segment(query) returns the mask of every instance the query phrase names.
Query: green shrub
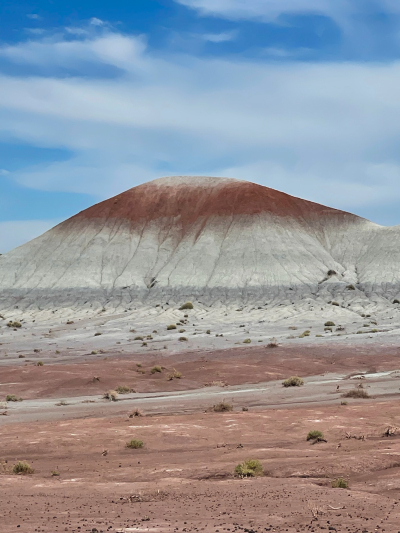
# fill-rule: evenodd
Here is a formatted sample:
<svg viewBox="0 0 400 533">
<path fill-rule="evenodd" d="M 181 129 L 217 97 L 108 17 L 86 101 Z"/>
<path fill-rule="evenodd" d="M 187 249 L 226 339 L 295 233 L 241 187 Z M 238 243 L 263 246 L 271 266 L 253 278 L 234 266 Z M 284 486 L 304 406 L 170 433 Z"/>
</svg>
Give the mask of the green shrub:
<svg viewBox="0 0 400 533">
<path fill-rule="evenodd" d="M 34 469 L 27 462 L 23 461 L 20 461 L 14 465 L 13 469 L 13 473 L 15 474 L 19 474 L 23 475 L 32 474 L 34 473 Z"/>
<path fill-rule="evenodd" d="M 298 337 L 301 338 L 302 338 L 310 336 L 310 330 L 306 330 Z"/>
<path fill-rule="evenodd" d="M 38 361 L 36 364 L 36 366 L 44 366 L 44 363 L 42 361 Z"/>
<path fill-rule="evenodd" d="M 346 289 L 349 290 L 356 290 L 354 285 L 351 284 L 347 286 Z"/>
<path fill-rule="evenodd" d="M 282 384 L 285 387 L 289 387 L 300 386 L 304 385 L 304 380 L 301 378 L 297 376 L 291 376 L 291 377 L 283 381 Z"/>
<path fill-rule="evenodd" d="M 207 330 L 206 332 L 207 334 L 211 334 L 211 330 Z"/>
<path fill-rule="evenodd" d="M 324 436 L 322 432 L 318 430 L 311 430 L 307 435 L 307 441 L 311 440 L 322 439 L 324 438 Z"/>
<path fill-rule="evenodd" d="M 167 326 L 167 330 L 172 330 L 177 329 L 177 326 L 174 324 L 169 325 Z"/>
<path fill-rule="evenodd" d="M 341 401 L 341 405 L 344 406 L 348 405 L 348 402 L 346 401 Z"/>
<path fill-rule="evenodd" d="M 91 355 L 94 355 L 98 353 L 96 350 L 92 350 L 91 353 Z"/>
<path fill-rule="evenodd" d="M 156 365 L 157 366 L 152 367 L 150 371 L 152 373 L 150 374 L 160 373 L 162 372 L 162 368 L 160 366 Z"/>
<path fill-rule="evenodd" d="M 99 336 L 103 334 L 101 332 L 97 332 L 93 335 L 95 336 Z"/>
<path fill-rule="evenodd" d="M 333 489 L 334 488 L 342 488 L 347 489 L 348 487 L 348 483 L 345 479 L 341 478 L 336 478 L 338 479 L 333 480 L 331 485 Z"/>
<path fill-rule="evenodd" d="M 341 306 L 340 305 L 338 302 L 333 301 L 332 300 L 331 305 L 337 306 Z"/>
<path fill-rule="evenodd" d="M 143 448 L 143 441 L 134 439 L 133 439 L 127 443 L 126 446 L 127 447 L 131 449 L 136 449 Z"/>
<path fill-rule="evenodd" d="M 188 341 L 188 338 L 183 336 L 181 337 L 179 337 L 179 341 L 184 342 L 184 341 Z"/>
<path fill-rule="evenodd" d="M 180 328 L 179 333 L 184 333 L 185 331 L 185 329 L 181 329 Z"/>
<path fill-rule="evenodd" d="M 233 410 L 233 406 L 230 404 L 224 401 L 214 405 L 211 409 L 215 412 L 228 412 Z"/>
<path fill-rule="evenodd" d="M 251 344 L 251 340 L 252 339 L 248 338 L 244 340 L 243 343 L 249 344 L 250 342 Z"/>
<path fill-rule="evenodd" d="M 331 327 L 335 326 L 335 323 L 331 321 L 326 321 L 328 322 L 325 322 L 324 326 L 329 327 Z"/>
<path fill-rule="evenodd" d="M 234 474 L 239 477 L 248 477 L 263 476 L 263 468 L 259 460 L 249 459 L 239 464 L 235 467 Z"/>
<path fill-rule="evenodd" d="M 13 402 L 22 401 L 22 398 L 17 398 L 17 396 L 12 394 L 10 394 L 6 396 L 6 401 L 9 402 Z"/>
<path fill-rule="evenodd" d="M 138 336 L 134 337 L 134 340 L 138 340 L 143 341 L 144 339 L 144 337 L 142 336 Z"/>
<path fill-rule="evenodd" d="M 193 305 L 192 302 L 186 302 L 186 303 L 182 305 L 179 309 L 182 310 L 189 310 L 193 309 Z"/>
</svg>

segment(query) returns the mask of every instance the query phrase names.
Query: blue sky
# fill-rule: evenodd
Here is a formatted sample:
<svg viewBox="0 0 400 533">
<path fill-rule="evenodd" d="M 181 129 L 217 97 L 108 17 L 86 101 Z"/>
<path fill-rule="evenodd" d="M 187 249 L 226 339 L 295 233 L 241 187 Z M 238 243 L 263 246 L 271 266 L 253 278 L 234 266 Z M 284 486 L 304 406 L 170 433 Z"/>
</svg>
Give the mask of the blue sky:
<svg viewBox="0 0 400 533">
<path fill-rule="evenodd" d="M 141 183 L 165 175 L 184 174 L 226 176 L 250 180 L 285 192 L 356 213 L 384 225 L 400 224 L 400 60 L 400 2 L 396 0 L 164 0 L 69 1 L 51 0 L 29 1 L 3 0 L 0 6 L 0 253 L 6 252 L 92 204 Z"/>
</svg>

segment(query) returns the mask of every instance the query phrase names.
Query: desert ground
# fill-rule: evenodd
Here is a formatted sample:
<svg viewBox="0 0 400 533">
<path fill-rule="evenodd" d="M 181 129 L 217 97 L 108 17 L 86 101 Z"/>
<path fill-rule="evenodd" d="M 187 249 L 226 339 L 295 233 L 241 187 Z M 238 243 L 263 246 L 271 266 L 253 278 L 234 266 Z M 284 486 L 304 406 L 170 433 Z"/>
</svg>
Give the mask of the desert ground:
<svg viewBox="0 0 400 533">
<path fill-rule="evenodd" d="M 206 313 L 184 318 L 181 311 L 151 322 L 145 314 L 140 321 L 125 315 L 45 321 L 26 318 L 19 329 L 2 324 L 0 342 L 0 530 L 6 532 L 179 532 L 276 531 L 399 532 L 400 528 L 400 344 L 395 310 L 387 317 L 362 317 L 357 324 L 329 315 L 336 325 L 326 332 L 323 317 L 312 315 L 288 325 L 284 317 L 274 324 L 261 322 L 249 313 L 233 322 L 224 322 Z M 260 476 L 243 477 L 233 474 L 236 466 L 251 458 L 260 461 L 264 472 Z M 293 375 L 301 376 L 305 385 L 284 388 L 281 381 Z M 20 461 L 26 461 L 34 471 L 30 474 L 14 474 L 13 467 Z M 306 440 L 309 431 L 322 431 L 323 441 Z M 123 387 L 114 401 L 104 398 L 104 392 Z M 344 398 L 346 392 L 364 390 L 366 398 Z M 231 405 L 232 411 L 215 412 L 212 407 L 221 403 Z M 143 441 L 143 448 L 131 449 L 125 445 L 133 439 Z M 348 488 L 334 488 L 331 484 L 342 477 Z M 165 329 L 171 323 L 178 324 L 176 331 Z M 372 329 L 371 321 L 380 323 Z"/>
</svg>

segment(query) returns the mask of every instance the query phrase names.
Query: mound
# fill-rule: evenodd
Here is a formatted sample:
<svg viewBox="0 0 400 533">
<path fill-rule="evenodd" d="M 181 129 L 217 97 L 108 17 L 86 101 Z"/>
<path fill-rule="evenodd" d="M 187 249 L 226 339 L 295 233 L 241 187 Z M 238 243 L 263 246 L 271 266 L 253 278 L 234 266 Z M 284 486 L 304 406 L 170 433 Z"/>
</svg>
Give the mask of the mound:
<svg viewBox="0 0 400 533">
<path fill-rule="evenodd" d="M 90 305 L 96 307 L 112 302 L 115 307 L 126 306 L 131 302 L 154 302 L 197 300 L 210 304 L 217 302 L 229 303 L 258 302 L 274 299 L 285 301 L 312 295 L 326 295 L 333 288 L 344 291 L 350 283 L 358 290 L 392 300 L 400 289 L 399 253 L 400 227 L 385 228 L 348 213 L 296 198 L 260 185 L 232 179 L 201 177 L 174 177 L 160 179 L 133 188 L 115 197 L 95 205 L 67 220 L 36 239 L 0 257 L 0 310 L 11 306 L 48 308 Z"/>
</svg>

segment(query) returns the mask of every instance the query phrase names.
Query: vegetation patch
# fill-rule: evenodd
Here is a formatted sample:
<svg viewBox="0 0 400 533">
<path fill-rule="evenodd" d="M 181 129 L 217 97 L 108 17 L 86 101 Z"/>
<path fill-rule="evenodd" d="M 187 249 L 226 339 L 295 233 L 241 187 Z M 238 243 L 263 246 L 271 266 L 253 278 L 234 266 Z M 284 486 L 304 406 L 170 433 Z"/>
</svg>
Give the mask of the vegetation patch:
<svg viewBox="0 0 400 533">
<path fill-rule="evenodd" d="M 328 327 L 332 327 L 336 325 L 335 324 L 333 321 L 329 321 L 325 322 L 324 326 Z"/>
<path fill-rule="evenodd" d="M 185 303 L 178 309 L 183 310 L 189 310 L 193 309 L 193 305 L 190 301 Z"/>
<path fill-rule="evenodd" d="M 118 397 L 118 395 L 117 391 L 113 390 L 108 390 L 110 391 L 105 392 L 103 396 L 104 399 L 107 399 L 111 401 L 117 401 Z"/>
<path fill-rule="evenodd" d="M 323 440 L 324 438 L 324 436 L 322 432 L 318 430 L 311 430 L 307 435 L 307 441 L 314 440 L 319 440 L 317 439 Z"/>
<path fill-rule="evenodd" d="M 7 323 L 7 327 L 14 328 L 21 328 L 22 326 L 22 324 L 20 322 L 16 321 L 10 321 Z"/>
<path fill-rule="evenodd" d="M 181 336 L 180 338 L 179 336 L 179 341 L 183 342 L 188 341 L 188 338 L 183 336 Z"/>
<path fill-rule="evenodd" d="M 132 449 L 138 449 L 143 448 L 144 444 L 143 441 L 134 439 L 130 440 L 132 441 L 127 442 L 126 447 Z"/>
<path fill-rule="evenodd" d="M 251 340 L 252 339 L 248 338 L 244 340 L 243 343 L 248 344 L 252 343 L 251 342 Z"/>
<path fill-rule="evenodd" d="M 134 390 L 129 387 L 125 385 L 120 385 L 115 389 L 117 393 L 122 394 L 126 394 L 131 392 L 135 392 Z"/>
<path fill-rule="evenodd" d="M 285 387 L 294 387 L 303 386 L 304 384 L 304 380 L 301 378 L 297 376 L 290 376 L 292 377 L 288 378 L 282 382 L 282 385 Z"/>
<path fill-rule="evenodd" d="M 156 365 L 152 367 L 150 371 L 152 373 L 150 374 L 161 373 L 162 371 L 162 370 L 161 366 L 157 365 Z"/>
<path fill-rule="evenodd" d="M 18 398 L 16 395 L 10 394 L 6 396 L 6 401 L 9 402 L 15 402 L 22 401 L 22 398 Z"/>
<path fill-rule="evenodd" d="M 174 324 L 169 325 L 167 326 L 167 330 L 173 330 L 177 329 L 177 326 Z"/>
<path fill-rule="evenodd" d="M 212 410 L 212 411 L 217 412 L 229 412 L 233 410 L 233 408 L 232 404 L 230 404 L 224 401 L 220 402 L 220 403 L 213 405 Z"/>
<path fill-rule="evenodd" d="M 33 474 L 34 473 L 34 469 L 30 466 L 30 464 L 25 461 L 20 461 L 15 464 L 13 468 L 13 472 L 14 474 L 23 475 Z"/>
<path fill-rule="evenodd" d="M 142 411 L 138 408 L 136 408 L 129 414 L 129 418 L 140 417 L 144 416 L 143 415 Z"/>
<path fill-rule="evenodd" d="M 310 332 L 311 334 L 310 330 L 306 330 L 298 337 L 301 338 L 302 338 L 310 336 Z"/>
<path fill-rule="evenodd" d="M 182 375 L 181 372 L 180 372 L 175 369 L 173 369 L 173 372 L 168 376 L 168 380 L 170 380 L 170 381 L 174 379 L 181 379 Z"/>
<path fill-rule="evenodd" d="M 235 467 L 234 474 L 238 477 L 242 478 L 247 477 L 263 476 L 263 468 L 260 461 L 253 459 L 249 459 L 239 464 Z"/>
<path fill-rule="evenodd" d="M 349 485 L 347 480 L 346 480 L 343 478 L 338 478 L 334 480 L 333 480 L 331 484 L 332 488 L 342 488 L 347 489 Z"/>
<path fill-rule="evenodd" d="M 370 397 L 367 391 L 360 387 L 354 389 L 349 391 L 342 395 L 344 398 L 365 399 L 370 398 Z"/>
</svg>

